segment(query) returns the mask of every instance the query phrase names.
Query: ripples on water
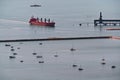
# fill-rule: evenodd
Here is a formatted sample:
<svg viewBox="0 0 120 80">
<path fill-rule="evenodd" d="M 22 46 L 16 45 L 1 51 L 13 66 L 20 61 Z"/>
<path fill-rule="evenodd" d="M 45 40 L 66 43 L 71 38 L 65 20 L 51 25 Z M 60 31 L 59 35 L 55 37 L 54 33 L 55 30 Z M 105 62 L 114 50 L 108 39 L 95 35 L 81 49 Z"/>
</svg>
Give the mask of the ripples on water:
<svg viewBox="0 0 120 80">
<path fill-rule="evenodd" d="M 119 53 L 119 44 L 118 46 L 119 41 L 118 40 L 104 39 L 106 40 L 103 39 L 99 40 L 87 40 L 59 41 L 50 41 L 26 42 L 22 42 L 4 43 L 0 43 L 0 48 L 1 54 L 0 58 L 1 68 L 0 67 L 1 73 L 0 73 L 3 78 L 3 80 L 9 80 L 6 78 L 10 78 L 11 80 L 16 79 L 20 80 L 21 79 L 27 80 L 30 79 L 34 79 L 38 80 L 41 79 L 46 80 L 50 79 L 51 80 L 62 79 L 71 80 L 75 79 L 78 80 L 80 79 L 87 80 L 91 79 L 92 80 L 100 79 L 105 80 L 114 80 L 112 79 L 118 80 L 120 71 L 119 73 L 120 68 L 119 61 L 120 54 Z M 84 69 L 83 71 L 79 71 L 78 69 L 80 66 Z M 73 51 L 69 50 L 73 47 L 74 49 L 75 47 L 75 51 Z M 115 65 L 117 67 L 114 69 L 110 68 Z M 11 58 L 10 60 L 9 56 L 15 56 L 15 58 Z M 104 65 L 100 64 L 103 62 L 107 63 Z M 11 46 L 6 46 L 4 45 L 8 44 Z M 73 67 L 73 65 L 77 65 L 77 67 Z M 16 55 L 12 54 L 14 53 L 18 53 Z M 36 53 L 36 55 L 33 55 L 33 53 Z M 105 61 L 102 61 L 102 59 L 105 59 Z M 14 49 L 14 51 L 12 50 L 11 52 L 11 49 Z M 43 57 L 38 57 L 38 56 L 42 56 Z"/>
</svg>

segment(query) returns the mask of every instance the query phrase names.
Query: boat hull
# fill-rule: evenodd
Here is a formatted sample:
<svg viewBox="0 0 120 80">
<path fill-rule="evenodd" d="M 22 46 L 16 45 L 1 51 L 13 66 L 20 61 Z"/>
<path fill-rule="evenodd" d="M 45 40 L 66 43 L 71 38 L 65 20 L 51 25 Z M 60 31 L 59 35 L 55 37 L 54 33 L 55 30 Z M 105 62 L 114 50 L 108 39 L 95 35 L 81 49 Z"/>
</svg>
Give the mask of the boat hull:
<svg viewBox="0 0 120 80">
<path fill-rule="evenodd" d="M 106 28 L 106 30 L 120 30 L 120 28 Z"/>
<path fill-rule="evenodd" d="M 54 27 L 55 25 L 55 23 L 53 22 L 50 23 L 46 22 L 30 22 L 30 25 L 34 25 L 41 26 L 49 26 Z"/>
</svg>

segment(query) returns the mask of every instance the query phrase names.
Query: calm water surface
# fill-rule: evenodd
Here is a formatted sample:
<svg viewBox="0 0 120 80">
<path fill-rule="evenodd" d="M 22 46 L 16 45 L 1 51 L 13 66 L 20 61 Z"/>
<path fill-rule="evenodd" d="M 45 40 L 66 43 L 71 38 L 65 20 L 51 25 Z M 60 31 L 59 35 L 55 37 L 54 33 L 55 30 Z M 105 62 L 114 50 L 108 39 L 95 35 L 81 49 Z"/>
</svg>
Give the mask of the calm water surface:
<svg viewBox="0 0 120 80">
<path fill-rule="evenodd" d="M 33 42 L 26 42 L 0 43 L 0 80 L 120 80 L 120 52 L 120 41 L 112 39 L 100 39 L 95 40 L 80 40 L 58 41 L 47 41 L 39 42 L 41 41 Z M 120 19 L 120 15 L 119 6 L 120 0 L 72 0 L 68 1 L 60 0 L 0 0 L 0 11 L 1 9 L 0 16 L 0 40 L 9 39 L 24 39 L 39 38 L 62 37 L 69 37 L 92 36 L 120 36 L 120 31 L 108 31 L 104 28 L 115 27 L 120 27 L 120 26 L 110 26 L 94 27 L 93 20 L 99 18 L 99 12 L 102 11 L 103 13 L 103 18 L 110 19 Z M 34 17 L 50 18 L 56 22 L 56 27 L 49 27 L 31 26 L 27 23 L 32 15 L 36 16 Z M 14 59 L 9 59 L 9 56 L 13 55 L 13 53 L 17 53 L 16 58 Z M 39 4 L 43 7 L 29 7 L 33 4 Z M 103 58 L 105 58 L 106 65 L 101 64 Z M 79 72 L 78 67 L 82 67 L 84 70 Z M 76 49 L 75 51 L 69 51 L 72 47 Z M 114 65 L 117 67 L 114 69 L 110 68 Z M 79 65 L 76 67 L 72 67 L 73 64 Z M 11 51 L 11 46 L 12 46 L 15 51 Z M 42 58 L 36 58 L 36 56 L 42 56 Z M 5 46 L 5 44 L 10 44 L 10 46 Z M 44 63 L 39 63 L 39 61 L 44 61 Z M 82 23 L 82 26 L 79 26 L 79 23 Z M 37 53 L 37 55 L 33 55 L 32 53 Z M 40 43 L 44 43 L 41 46 Z M 25 62 L 20 62 L 22 60 Z"/>
</svg>

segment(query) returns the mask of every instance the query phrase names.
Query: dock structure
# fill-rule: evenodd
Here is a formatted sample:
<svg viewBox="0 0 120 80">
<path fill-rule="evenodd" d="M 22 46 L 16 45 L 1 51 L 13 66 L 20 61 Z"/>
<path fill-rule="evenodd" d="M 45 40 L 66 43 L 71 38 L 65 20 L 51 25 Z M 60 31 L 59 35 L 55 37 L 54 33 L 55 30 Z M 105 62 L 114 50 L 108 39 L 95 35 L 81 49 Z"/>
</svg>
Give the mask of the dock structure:
<svg viewBox="0 0 120 80">
<path fill-rule="evenodd" d="M 116 19 L 102 19 L 102 12 L 100 12 L 100 16 L 99 19 L 95 20 L 94 21 L 94 26 L 120 26 L 120 20 Z"/>
</svg>

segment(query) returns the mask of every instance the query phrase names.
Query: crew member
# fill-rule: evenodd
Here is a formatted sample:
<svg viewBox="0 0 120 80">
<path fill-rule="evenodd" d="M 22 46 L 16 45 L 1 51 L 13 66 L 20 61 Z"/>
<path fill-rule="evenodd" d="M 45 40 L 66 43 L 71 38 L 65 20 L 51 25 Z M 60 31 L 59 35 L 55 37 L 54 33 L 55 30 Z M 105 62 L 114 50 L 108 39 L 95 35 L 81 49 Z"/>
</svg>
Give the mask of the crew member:
<svg viewBox="0 0 120 80">
<path fill-rule="evenodd" d="M 50 22 L 50 17 L 48 20 L 49 24 Z"/>
<path fill-rule="evenodd" d="M 40 20 L 42 23 L 42 18 Z"/>
<path fill-rule="evenodd" d="M 46 18 L 44 20 L 46 23 Z"/>
</svg>

